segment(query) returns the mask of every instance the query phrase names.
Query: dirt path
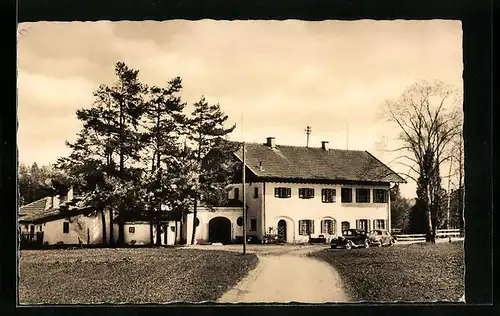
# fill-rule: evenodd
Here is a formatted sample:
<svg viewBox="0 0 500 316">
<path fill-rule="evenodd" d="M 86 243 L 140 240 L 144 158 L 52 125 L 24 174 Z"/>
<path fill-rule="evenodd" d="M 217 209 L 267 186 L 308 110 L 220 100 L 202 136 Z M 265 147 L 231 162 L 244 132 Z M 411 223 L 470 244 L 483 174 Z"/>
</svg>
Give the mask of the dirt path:
<svg viewBox="0 0 500 316">
<path fill-rule="evenodd" d="M 285 253 L 281 252 L 264 252 L 258 255 L 260 264 L 233 288 L 227 292 L 219 299 L 220 303 L 255 302 L 295 302 L 314 303 L 337 302 L 348 302 L 349 299 L 344 290 L 338 273 L 328 264 L 305 256 L 308 251 L 304 249 L 292 249 Z"/>
</svg>

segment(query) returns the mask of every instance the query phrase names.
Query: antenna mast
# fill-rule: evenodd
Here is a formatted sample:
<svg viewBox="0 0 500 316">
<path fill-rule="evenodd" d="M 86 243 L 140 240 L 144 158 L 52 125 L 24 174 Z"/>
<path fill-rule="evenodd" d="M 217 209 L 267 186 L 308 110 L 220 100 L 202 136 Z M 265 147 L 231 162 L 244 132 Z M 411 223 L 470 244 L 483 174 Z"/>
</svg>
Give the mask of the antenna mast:
<svg viewBox="0 0 500 316">
<path fill-rule="evenodd" d="M 247 254 L 246 253 L 247 234 L 246 233 L 247 225 L 247 221 L 246 198 L 246 152 L 244 136 L 243 124 L 244 120 L 243 111 L 241 113 L 241 122 L 242 128 L 241 126 L 242 154 L 242 183 L 243 205 L 242 209 L 243 213 L 243 255 Z"/>
<path fill-rule="evenodd" d="M 348 141 L 349 135 L 348 137 L 349 133 L 349 125 L 347 121 L 346 124 L 346 150 L 348 150 Z"/>
<path fill-rule="evenodd" d="M 310 126 L 307 126 L 305 130 L 306 134 L 306 139 L 307 137 L 306 143 L 306 147 L 310 146 L 309 145 L 309 140 L 312 129 Z"/>
</svg>

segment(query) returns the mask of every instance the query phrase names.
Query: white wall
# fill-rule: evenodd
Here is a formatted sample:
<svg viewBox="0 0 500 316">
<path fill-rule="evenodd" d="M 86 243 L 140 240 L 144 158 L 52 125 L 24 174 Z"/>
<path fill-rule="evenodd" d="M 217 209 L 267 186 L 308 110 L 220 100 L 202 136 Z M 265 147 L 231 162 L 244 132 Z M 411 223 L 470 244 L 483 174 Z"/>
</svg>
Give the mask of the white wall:
<svg viewBox="0 0 500 316">
<path fill-rule="evenodd" d="M 88 216 L 80 215 L 69 218 L 66 218 L 45 222 L 43 228 L 44 233 L 43 240 L 50 245 L 62 242 L 65 244 L 78 244 L 80 239 L 83 244 L 87 244 L 89 236 L 90 238 L 90 244 L 101 243 L 99 225 L 100 227 L 100 218 L 96 216 Z M 63 226 L 65 222 L 69 223 L 69 233 L 63 233 Z"/>
<path fill-rule="evenodd" d="M 263 199 L 263 191 L 264 183 L 246 183 L 246 204 L 248 205 L 247 218 L 247 234 L 261 236 L 265 233 L 264 222 L 262 217 Z M 234 198 L 234 189 L 237 188 L 239 189 L 239 200 L 243 202 L 242 184 L 233 184 L 228 186 L 229 192 L 229 198 L 232 199 Z M 257 220 L 257 231 L 250 231 L 252 218 Z M 257 187 L 257 197 L 254 197 L 254 191 Z M 240 214 L 242 211 L 240 209 Z"/>
<path fill-rule="evenodd" d="M 199 243 L 199 242 L 208 240 L 209 226 L 210 220 L 216 217 L 225 217 L 231 221 L 231 239 L 235 239 L 237 235 L 238 236 L 243 236 L 243 230 L 241 225 L 241 227 L 237 225 L 237 218 L 244 215 L 242 213 L 242 208 L 238 207 L 229 207 L 219 208 L 213 211 L 203 207 L 197 210 L 197 217 L 200 222 L 196 229 L 195 238 L 195 244 Z M 194 216 L 192 213 L 187 215 L 187 243 L 190 244 L 191 240 Z M 241 190 L 240 193 L 241 196 Z"/>
<path fill-rule="evenodd" d="M 349 222 L 351 228 L 356 228 L 356 219 L 369 219 L 369 227 L 373 229 L 373 220 L 378 219 L 385 220 L 386 229 L 390 229 L 390 211 L 389 203 L 373 203 L 373 189 L 388 189 L 389 185 L 381 186 L 305 184 L 283 183 L 266 183 L 246 183 L 246 191 L 248 210 L 248 223 L 246 227 L 250 228 L 250 219 L 256 218 L 258 228 L 257 235 L 260 237 L 269 232 L 269 228 L 277 228 L 278 221 L 282 219 L 287 222 L 287 242 L 308 242 L 308 236 L 299 236 L 299 220 L 308 219 L 314 221 L 314 232 L 313 237 L 323 234 L 328 239 L 332 237 L 327 234 L 321 232 L 321 219 L 334 219 L 336 224 L 334 231 L 340 235 L 341 221 Z M 356 203 L 356 188 L 369 188 L 371 196 L 370 203 Z M 336 203 L 322 203 L 321 192 L 323 188 L 336 189 Z M 291 197 L 283 199 L 274 197 L 274 191 L 275 187 L 286 187 L 291 188 Z M 315 188 L 315 197 L 311 199 L 299 199 L 298 188 Z M 352 187 L 352 203 L 341 203 L 341 187 Z M 228 187 L 228 194 L 230 199 L 234 198 L 234 188 L 239 188 L 239 199 L 242 200 L 242 184 L 233 184 Z M 253 198 L 255 186 L 258 188 L 258 198 Z M 248 235 L 254 233 L 247 230 Z"/>
<path fill-rule="evenodd" d="M 132 241 L 135 241 L 135 245 L 150 245 L 150 226 L 149 222 L 130 222 L 124 224 L 124 240 L 125 244 L 132 244 Z M 169 221 L 166 233 L 167 237 L 167 243 L 165 244 L 165 232 L 162 232 L 160 240 L 162 245 L 174 245 L 175 243 L 175 233 L 176 225 L 174 221 Z M 153 227 L 153 243 L 156 243 L 156 227 Z M 116 241 L 118 238 L 118 227 L 119 226 L 115 225 L 116 232 L 114 236 Z M 135 232 L 131 233 L 129 227 L 134 227 Z"/>
<path fill-rule="evenodd" d="M 360 186 L 309 184 L 275 183 L 266 183 L 265 210 L 265 218 L 267 229 L 271 227 L 275 228 L 280 219 L 284 219 L 287 223 L 287 242 L 307 242 L 309 236 L 303 236 L 299 235 L 299 220 L 308 219 L 314 221 L 314 233 L 311 237 L 316 237 L 321 234 L 321 219 L 335 219 L 336 223 L 335 232 L 340 235 L 341 225 L 341 221 L 348 221 L 351 228 L 356 228 L 356 219 L 368 219 L 372 228 L 374 219 L 382 219 L 386 221 L 386 227 L 390 216 L 388 203 L 373 203 L 373 190 L 371 190 L 371 203 L 341 203 L 341 187 L 349 187 L 353 189 L 352 201 L 356 200 L 355 188 L 388 189 L 390 186 Z M 336 190 L 336 203 L 323 203 L 321 197 L 321 188 L 332 188 Z M 276 198 L 273 190 L 277 187 L 286 187 L 291 188 L 291 198 Z M 299 199 L 298 188 L 315 188 L 315 196 L 311 199 Z M 322 234 L 329 238 L 328 234 Z"/>
</svg>

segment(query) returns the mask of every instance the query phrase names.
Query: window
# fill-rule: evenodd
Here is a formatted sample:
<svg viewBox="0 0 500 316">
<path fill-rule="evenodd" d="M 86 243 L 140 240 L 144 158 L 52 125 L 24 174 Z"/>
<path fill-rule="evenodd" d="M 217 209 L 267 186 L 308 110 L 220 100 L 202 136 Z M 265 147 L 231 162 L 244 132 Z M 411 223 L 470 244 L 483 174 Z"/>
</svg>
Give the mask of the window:
<svg viewBox="0 0 500 316">
<path fill-rule="evenodd" d="M 365 231 L 369 231 L 370 227 L 369 226 L 369 221 L 366 219 L 359 219 L 361 220 L 357 220 L 356 223 L 357 229 L 360 229 Z"/>
<path fill-rule="evenodd" d="M 344 222 L 341 222 L 341 227 L 342 231 L 350 229 L 350 223 L 346 221 L 342 221 Z"/>
<path fill-rule="evenodd" d="M 130 228 L 129 226 L 129 233 L 134 234 L 135 232 L 135 227 L 131 226 Z"/>
<path fill-rule="evenodd" d="M 43 226 L 41 224 L 39 227 L 39 231 L 42 231 L 43 230 Z"/>
<path fill-rule="evenodd" d="M 64 222 L 63 225 L 63 233 L 69 233 L 69 222 Z"/>
<path fill-rule="evenodd" d="M 291 196 L 291 188 L 280 187 L 276 187 L 278 188 L 275 188 L 275 197 L 282 198 L 290 198 Z"/>
<path fill-rule="evenodd" d="M 369 189 L 360 188 L 356 189 L 356 203 L 369 203 L 370 201 L 370 189 Z"/>
<path fill-rule="evenodd" d="M 336 201 L 336 190 L 334 189 L 322 189 L 322 202 L 325 203 L 335 203 Z"/>
<path fill-rule="evenodd" d="M 239 200 L 239 188 L 235 188 L 234 191 L 234 195 L 233 199 L 235 200 Z"/>
<path fill-rule="evenodd" d="M 314 232 L 314 221 L 310 220 L 299 220 L 299 235 L 306 235 L 313 234 Z"/>
<path fill-rule="evenodd" d="M 251 219 L 250 222 L 250 231 L 256 231 L 257 227 L 257 220 L 255 219 Z"/>
<path fill-rule="evenodd" d="M 330 219 L 326 219 L 321 221 L 321 233 L 324 233 L 332 235 L 335 234 L 335 221 Z"/>
<path fill-rule="evenodd" d="M 256 198 L 258 198 L 258 187 L 254 187 L 254 193 L 253 197 Z"/>
<path fill-rule="evenodd" d="M 341 191 L 341 202 L 344 203 L 351 203 L 352 201 L 352 189 L 350 188 L 342 188 Z"/>
<path fill-rule="evenodd" d="M 242 225 L 243 227 L 243 217 L 241 216 L 237 218 L 237 225 L 241 227 Z"/>
<path fill-rule="evenodd" d="M 388 201 L 387 190 L 383 189 L 375 189 L 373 190 L 374 198 L 374 203 L 387 203 Z"/>
<path fill-rule="evenodd" d="M 314 198 L 314 194 L 315 192 L 313 188 L 299 188 L 299 198 L 304 199 L 309 199 Z"/>
<path fill-rule="evenodd" d="M 373 221 L 374 223 L 374 229 L 385 229 L 385 220 L 381 219 L 378 219 Z"/>
</svg>

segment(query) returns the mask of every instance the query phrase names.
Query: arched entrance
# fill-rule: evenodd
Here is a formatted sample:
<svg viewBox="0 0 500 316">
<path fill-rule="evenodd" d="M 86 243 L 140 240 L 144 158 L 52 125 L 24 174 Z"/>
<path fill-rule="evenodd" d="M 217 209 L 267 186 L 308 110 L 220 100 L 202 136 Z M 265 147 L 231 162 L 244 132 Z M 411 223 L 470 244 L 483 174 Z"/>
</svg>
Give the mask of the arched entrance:
<svg viewBox="0 0 500 316">
<path fill-rule="evenodd" d="M 230 220 L 224 217 L 215 217 L 209 221 L 209 231 L 208 238 L 210 242 L 215 242 L 226 243 L 231 241 L 231 224 Z"/>
<path fill-rule="evenodd" d="M 282 220 L 279 221 L 277 226 L 278 228 L 278 240 L 281 242 L 286 242 L 287 240 L 287 226 L 286 221 L 282 219 Z"/>
</svg>

